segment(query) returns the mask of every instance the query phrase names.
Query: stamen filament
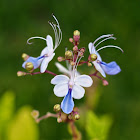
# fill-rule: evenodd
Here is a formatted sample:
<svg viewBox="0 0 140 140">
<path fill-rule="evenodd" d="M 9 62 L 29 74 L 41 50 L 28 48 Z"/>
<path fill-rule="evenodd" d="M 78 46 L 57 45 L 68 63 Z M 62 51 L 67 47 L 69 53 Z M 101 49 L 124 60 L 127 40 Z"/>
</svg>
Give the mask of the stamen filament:
<svg viewBox="0 0 140 140">
<path fill-rule="evenodd" d="M 104 46 L 98 49 L 97 52 L 105 48 L 116 48 L 122 51 L 122 54 L 124 52 L 120 47 L 111 45 L 107 45 L 109 46 Z"/>
<path fill-rule="evenodd" d="M 33 39 L 41 39 L 47 41 L 46 38 L 35 36 L 37 37 L 32 37 L 27 40 L 27 44 L 32 44 L 32 42 L 30 43 L 29 41 Z"/>
<path fill-rule="evenodd" d="M 96 42 L 101 39 L 107 37 L 112 37 L 114 35 L 112 34 L 106 34 L 108 35 L 103 35 L 97 38 L 93 43 L 94 46 Z"/>
<path fill-rule="evenodd" d="M 58 41 L 58 37 L 56 28 L 53 23 L 49 22 L 49 23 L 53 29 L 54 30 L 55 38 L 55 46 L 56 46 Z"/>
<path fill-rule="evenodd" d="M 106 38 L 99 42 L 95 47 L 95 48 L 103 42 L 109 39 L 113 39 L 116 40 L 116 38 L 114 37 L 109 37 L 107 38 Z"/>
</svg>

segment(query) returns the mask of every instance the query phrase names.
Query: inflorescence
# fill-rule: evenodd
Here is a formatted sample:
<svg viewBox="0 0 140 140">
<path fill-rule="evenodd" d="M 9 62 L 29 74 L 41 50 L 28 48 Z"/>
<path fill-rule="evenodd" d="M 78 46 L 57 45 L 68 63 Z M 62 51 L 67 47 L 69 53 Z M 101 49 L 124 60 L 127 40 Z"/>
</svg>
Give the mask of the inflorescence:
<svg viewBox="0 0 140 140">
<path fill-rule="evenodd" d="M 54 15 L 52 15 L 54 19 L 57 23 L 55 24 L 49 21 L 49 23 L 53 29 L 55 36 L 55 44 L 53 44 L 53 40 L 51 36 L 47 34 L 46 38 L 40 37 L 38 36 L 29 38 L 27 41 L 28 44 L 32 44 L 30 41 L 37 38 L 40 39 L 45 40 L 47 45 L 41 52 L 41 54 L 37 57 L 33 57 L 28 55 L 24 53 L 22 55 L 24 62 L 21 66 L 29 72 L 18 71 L 17 74 L 19 76 L 32 75 L 46 73 L 53 75 L 55 77 L 51 80 L 51 84 L 55 85 L 54 86 L 54 94 L 58 97 L 64 97 L 61 103 L 61 105 L 57 103 L 54 107 L 54 111 L 57 112 L 56 114 L 48 113 L 44 116 L 40 118 L 38 118 L 40 113 L 36 110 L 32 112 L 32 116 L 34 116 L 35 120 L 38 122 L 43 119 L 51 116 L 52 117 L 56 117 L 58 122 L 67 121 L 72 120 L 70 119 L 77 120 L 80 118 L 78 108 L 74 107 L 74 103 L 73 98 L 76 99 L 80 99 L 84 97 L 85 91 L 84 87 L 88 87 L 92 86 L 93 82 L 92 76 L 94 76 L 102 80 L 104 86 L 108 85 L 108 81 L 104 79 L 107 73 L 107 75 L 114 75 L 118 74 L 121 70 L 120 68 L 115 61 L 108 63 L 103 62 L 101 57 L 99 53 L 100 50 L 111 47 L 116 48 L 123 52 L 123 51 L 120 47 L 112 45 L 104 46 L 97 49 L 98 46 L 103 42 L 109 39 L 111 39 L 115 40 L 116 38 L 111 34 L 103 35 L 96 39 L 93 43 L 91 41 L 88 45 L 89 53 L 87 60 L 82 60 L 83 56 L 84 58 L 85 49 L 84 47 L 80 48 L 79 46 L 80 40 L 80 32 L 76 29 L 73 34 L 73 38 L 69 38 L 69 43 L 70 41 L 73 45 L 73 49 L 71 50 L 67 50 L 65 51 L 65 55 L 64 57 L 60 56 L 57 58 L 56 66 L 62 74 L 58 75 L 48 70 L 48 66 L 51 61 L 54 57 L 55 55 L 55 51 L 60 44 L 62 39 L 62 32 L 59 23 L 57 19 Z M 93 73 L 88 75 L 84 74 L 80 74 L 77 70 L 78 66 L 83 65 L 85 64 L 89 67 L 93 66 L 93 69 L 96 71 Z M 59 63 L 58 62 L 63 62 L 61 61 L 66 61 L 67 67 L 68 68 L 66 68 Z M 34 72 L 34 70 L 40 68 L 40 72 Z M 101 73 L 102 77 L 96 74 Z M 61 116 L 66 116 L 64 117 Z"/>
</svg>

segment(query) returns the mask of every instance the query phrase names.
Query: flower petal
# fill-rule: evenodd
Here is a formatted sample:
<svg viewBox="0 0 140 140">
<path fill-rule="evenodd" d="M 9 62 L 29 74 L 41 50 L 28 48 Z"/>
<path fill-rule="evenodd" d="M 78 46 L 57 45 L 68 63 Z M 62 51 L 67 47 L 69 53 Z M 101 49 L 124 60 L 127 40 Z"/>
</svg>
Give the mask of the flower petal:
<svg viewBox="0 0 140 140">
<path fill-rule="evenodd" d="M 37 58 L 33 57 L 29 57 L 22 65 L 22 66 L 24 69 L 27 62 L 31 62 L 33 64 L 34 68 L 35 69 L 39 67 L 42 60 L 39 60 L 37 56 Z"/>
<path fill-rule="evenodd" d="M 66 74 L 70 75 L 70 71 L 64 67 L 64 66 L 57 62 L 55 64 L 59 71 L 65 74 Z"/>
<path fill-rule="evenodd" d="M 68 85 L 69 78 L 67 76 L 63 75 L 59 75 L 55 76 L 51 81 L 51 84 L 55 84 L 53 85 L 58 84 L 63 84 L 67 83 Z"/>
<path fill-rule="evenodd" d="M 51 56 L 47 57 L 44 58 L 41 64 L 40 70 L 42 74 L 43 73 L 44 73 L 47 68 L 48 64 L 53 58 L 55 54 L 54 52 Z"/>
<path fill-rule="evenodd" d="M 91 55 L 92 46 L 93 44 L 90 42 L 88 45 L 89 51 Z"/>
<path fill-rule="evenodd" d="M 96 50 L 95 53 L 97 56 L 97 60 L 102 61 L 102 59 L 98 52 Z"/>
<path fill-rule="evenodd" d="M 48 34 L 46 38 L 47 40 L 47 45 L 49 52 L 52 52 L 53 50 L 53 41 L 51 36 L 49 35 Z"/>
<path fill-rule="evenodd" d="M 90 54 L 96 53 L 94 52 L 96 51 L 94 46 L 93 43 L 90 42 L 88 45 L 89 50 Z"/>
<path fill-rule="evenodd" d="M 55 85 L 54 90 L 54 94 L 59 97 L 63 97 L 66 96 L 67 92 L 68 94 L 68 84 L 57 84 L 59 85 Z"/>
<path fill-rule="evenodd" d="M 77 76 L 75 79 L 75 84 L 85 87 L 90 87 L 92 85 L 93 81 L 91 77 L 87 75 L 79 75 L 81 76 Z"/>
<path fill-rule="evenodd" d="M 120 68 L 115 61 L 113 61 L 109 63 L 101 62 L 101 66 L 105 72 L 109 75 L 114 75 L 118 74 L 121 70 Z"/>
<path fill-rule="evenodd" d="M 99 71 L 103 77 L 106 77 L 106 75 L 103 69 L 100 65 L 101 64 L 97 63 L 97 61 L 93 61 L 92 63 L 93 63 L 97 71 Z"/>
<path fill-rule="evenodd" d="M 46 47 L 42 50 L 41 55 L 42 56 L 49 53 L 48 47 Z"/>
<path fill-rule="evenodd" d="M 71 94 L 71 90 L 70 88 L 67 94 L 64 98 L 62 102 L 61 103 L 61 107 L 64 113 L 68 114 L 72 112 L 74 106 L 74 102 Z"/>
<path fill-rule="evenodd" d="M 80 86 L 75 84 L 72 89 L 72 97 L 75 99 L 80 99 L 84 96 L 85 90 L 84 88 Z"/>
</svg>

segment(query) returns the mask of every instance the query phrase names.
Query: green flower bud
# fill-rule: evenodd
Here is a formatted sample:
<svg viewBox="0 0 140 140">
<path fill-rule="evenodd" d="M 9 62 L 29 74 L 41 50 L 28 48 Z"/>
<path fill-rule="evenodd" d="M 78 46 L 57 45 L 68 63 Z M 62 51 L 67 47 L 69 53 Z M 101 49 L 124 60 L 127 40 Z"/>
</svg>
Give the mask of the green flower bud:
<svg viewBox="0 0 140 140">
<path fill-rule="evenodd" d="M 60 105 L 58 104 L 57 103 L 54 107 L 54 111 L 57 112 L 59 112 L 61 109 Z"/>
<path fill-rule="evenodd" d="M 24 54 L 23 52 L 22 57 L 25 62 L 29 57 L 30 56 L 25 53 Z"/>
<path fill-rule="evenodd" d="M 71 59 L 73 54 L 72 55 L 72 51 L 69 51 L 69 50 L 65 52 L 65 56 L 67 59 Z"/>
<path fill-rule="evenodd" d="M 28 62 L 27 62 L 25 66 L 26 70 L 31 71 L 32 71 L 34 67 L 33 64 L 34 63 Z"/>
<path fill-rule="evenodd" d="M 77 30 L 75 30 L 73 34 L 75 35 L 73 36 L 80 36 L 80 32 Z"/>
<path fill-rule="evenodd" d="M 95 61 L 97 59 L 97 55 L 95 54 L 91 54 L 90 57 L 92 61 Z"/>
<path fill-rule="evenodd" d="M 80 115 L 79 114 L 75 114 L 74 117 L 75 120 L 79 120 L 80 119 Z"/>
</svg>

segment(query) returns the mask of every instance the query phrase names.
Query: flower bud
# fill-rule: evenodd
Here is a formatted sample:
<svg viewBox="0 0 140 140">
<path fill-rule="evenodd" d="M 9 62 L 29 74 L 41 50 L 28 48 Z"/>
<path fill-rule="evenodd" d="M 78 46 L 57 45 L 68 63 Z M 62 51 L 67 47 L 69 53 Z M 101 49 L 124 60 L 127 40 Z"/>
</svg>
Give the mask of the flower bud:
<svg viewBox="0 0 140 140">
<path fill-rule="evenodd" d="M 75 120 L 79 120 L 80 119 L 80 115 L 79 114 L 75 114 L 74 117 Z"/>
<path fill-rule="evenodd" d="M 91 67 L 93 65 L 89 62 L 88 61 L 88 66 Z"/>
<path fill-rule="evenodd" d="M 74 46 L 73 49 L 74 52 L 78 51 L 78 47 L 76 46 Z"/>
<path fill-rule="evenodd" d="M 24 54 L 23 52 L 22 57 L 25 62 L 29 57 L 30 56 L 25 53 Z"/>
<path fill-rule="evenodd" d="M 34 69 L 33 63 L 29 62 L 27 62 L 25 66 L 26 70 L 31 71 Z"/>
<path fill-rule="evenodd" d="M 21 71 L 18 71 L 17 74 L 18 77 L 26 75 L 26 73 Z"/>
<path fill-rule="evenodd" d="M 75 36 L 80 36 L 80 32 L 77 30 L 75 30 L 73 34 Z"/>
<path fill-rule="evenodd" d="M 102 80 L 103 85 L 106 86 L 109 84 L 107 80 L 103 79 L 105 80 Z"/>
<path fill-rule="evenodd" d="M 71 66 L 74 66 L 75 64 L 76 63 L 72 61 L 70 62 Z"/>
<path fill-rule="evenodd" d="M 85 53 L 83 52 L 85 52 L 85 48 L 81 48 L 80 51 L 81 52 Z"/>
<path fill-rule="evenodd" d="M 74 41 L 77 42 L 79 41 L 80 37 L 80 32 L 77 30 L 75 30 L 73 34 L 74 34 L 73 37 Z"/>
<path fill-rule="evenodd" d="M 71 59 L 73 54 L 72 53 L 72 52 L 68 50 L 68 51 L 65 52 L 65 56 L 67 59 Z"/>
<path fill-rule="evenodd" d="M 73 43 L 73 38 L 69 38 L 69 42 Z"/>
<path fill-rule="evenodd" d="M 56 59 L 60 62 L 61 62 L 66 59 L 63 57 L 59 57 Z"/>
<path fill-rule="evenodd" d="M 72 120 L 73 118 L 72 114 L 69 114 L 68 117 L 69 120 Z"/>
<path fill-rule="evenodd" d="M 35 119 L 37 119 L 39 116 L 39 111 L 37 110 L 33 110 L 31 113 L 32 117 Z"/>
<path fill-rule="evenodd" d="M 57 103 L 54 107 L 54 111 L 57 112 L 59 112 L 61 109 L 60 105 L 58 104 Z"/>
<path fill-rule="evenodd" d="M 80 51 L 79 56 L 83 56 L 84 54 L 85 53 L 81 52 Z"/>
<path fill-rule="evenodd" d="M 91 54 L 90 57 L 91 61 L 95 61 L 97 59 L 97 55 L 95 54 Z"/>
<path fill-rule="evenodd" d="M 62 120 L 60 116 L 57 118 L 57 122 L 60 123 L 62 122 Z"/>
</svg>

